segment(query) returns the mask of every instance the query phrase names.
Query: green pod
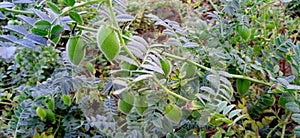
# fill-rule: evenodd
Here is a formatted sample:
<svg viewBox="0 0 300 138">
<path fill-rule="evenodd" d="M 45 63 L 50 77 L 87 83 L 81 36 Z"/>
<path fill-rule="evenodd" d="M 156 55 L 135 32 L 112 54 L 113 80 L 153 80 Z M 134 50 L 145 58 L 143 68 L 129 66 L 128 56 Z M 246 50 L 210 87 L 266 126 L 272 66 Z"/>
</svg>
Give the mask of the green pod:
<svg viewBox="0 0 300 138">
<path fill-rule="evenodd" d="M 172 65 L 170 61 L 166 59 L 167 60 L 162 60 L 161 58 L 160 63 L 161 63 L 164 74 L 166 77 L 170 75 L 172 67 Z"/>
<path fill-rule="evenodd" d="M 46 103 L 47 108 L 53 111 L 55 110 L 55 102 L 53 98 L 49 99 Z"/>
<path fill-rule="evenodd" d="M 47 115 L 46 111 L 44 111 L 46 110 L 41 107 L 37 107 L 36 112 L 38 116 L 42 119 L 44 119 Z"/>
<path fill-rule="evenodd" d="M 101 51 L 109 61 L 112 61 L 118 54 L 120 50 L 120 47 L 118 38 L 116 32 L 111 27 L 107 25 L 103 25 L 98 29 L 97 38 L 97 42 L 98 46 Z"/>
<path fill-rule="evenodd" d="M 85 54 L 85 48 L 84 43 L 81 38 L 80 36 L 73 36 L 71 37 L 70 37 L 67 43 L 67 54 L 69 59 L 71 63 L 75 65 L 79 65 L 83 58 L 84 58 Z"/>
<path fill-rule="evenodd" d="M 47 112 L 46 119 L 54 124 L 56 120 L 55 113 L 53 113 L 50 109 L 46 109 L 46 114 Z"/>
<path fill-rule="evenodd" d="M 240 25 L 238 26 L 237 26 L 236 30 L 241 37 L 242 39 L 247 40 L 251 34 L 251 30 L 248 28 L 244 27 L 244 28 Z"/>
<path fill-rule="evenodd" d="M 68 106 L 70 106 L 72 103 L 71 97 L 68 95 L 64 95 L 60 98 L 62 98 L 64 104 Z"/>
<path fill-rule="evenodd" d="M 237 79 L 236 82 L 237 91 L 240 95 L 244 96 L 248 90 L 250 86 L 251 82 L 249 80 L 241 79 Z"/>
</svg>

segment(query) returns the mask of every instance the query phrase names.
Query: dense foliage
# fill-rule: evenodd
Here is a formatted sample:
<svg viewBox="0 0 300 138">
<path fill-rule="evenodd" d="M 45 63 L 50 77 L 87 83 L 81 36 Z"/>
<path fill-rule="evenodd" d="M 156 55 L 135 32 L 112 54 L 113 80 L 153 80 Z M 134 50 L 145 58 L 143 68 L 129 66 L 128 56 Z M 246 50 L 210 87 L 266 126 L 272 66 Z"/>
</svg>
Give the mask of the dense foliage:
<svg viewBox="0 0 300 138">
<path fill-rule="evenodd" d="M 0 19 L 1 23 L 0 40 L 0 137 L 33 137 L 37 138 L 52 137 L 213 137 L 300 137 L 300 100 L 298 94 L 300 90 L 300 39 L 299 0 L 264 1 L 258 0 L 230 0 L 208 1 L 186 0 L 162 1 L 150 0 L 146 1 L 104 0 L 22 0 L 8 1 L 0 2 Z"/>
</svg>

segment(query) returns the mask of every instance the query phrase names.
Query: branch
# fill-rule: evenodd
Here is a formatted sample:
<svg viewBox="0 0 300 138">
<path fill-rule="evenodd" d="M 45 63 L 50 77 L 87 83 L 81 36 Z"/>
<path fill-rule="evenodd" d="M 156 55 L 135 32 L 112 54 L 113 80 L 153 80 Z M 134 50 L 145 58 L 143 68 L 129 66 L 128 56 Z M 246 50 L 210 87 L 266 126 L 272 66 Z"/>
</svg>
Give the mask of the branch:
<svg viewBox="0 0 300 138">
<path fill-rule="evenodd" d="M 157 50 L 158 52 L 167 57 L 172 58 L 178 60 L 185 61 L 197 67 L 213 73 L 214 72 L 215 72 L 214 70 L 205 66 L 199 64 L 191 60 L 185 58 L 170 54 L 171 53 L 168 53 Z M 241 79 L 248 80 L 255 83 L 262 84 L 268 86 L 272 86 L 272 84 L 253 78 L 246 76 L 234 74 L 228 74 L 232 77 L 231 78 Z"/>
<path fill-rule="evenodd" d="M 119 28 L 119 26 L 115 16 L 115 12 L 114 14 L 112 3 L 111 0 L 107 0 L 109 11 L 110 14 L 112 19 L 114 28 L 117 28 L 116 31 L 118 35 L 118 37 L 120 41 L 121 46 L 122 46 L 128 55 L 140 66 L 141 64 L 139 61 L 132 53 L 128 48 L 125 43 L 123 38 L 122 37 L 122 33 L 120 29 Z"/>
<path fill-rule="evenodd" d="M 0 102 L 0 104 L 9 105 L 13 106 L 18 105 L 16 103 L 12 102 L 13 103 L 7 102 Z"/>
<path fill-rule="evenodd" d="M 157 50 L 158 52 L 163 54 L 163 55 L 168 57 L 174 59 L 182 61 L 185 61 L 197 67 L 213 73 L 214 72 L 216 72 L 212 69 L 197 63 L 191 60 L 168 53 Z M 248 80 L 255 83 L 262 84 L 268 86 L 272 86 L 272 84 L 267 82 L 262 81 L 257 79 L 246 76 L 234 74 L 229 74 L 231 77 L 232 78 Z M 95 29 L 82 26 L 78 25 L 77 27 L 81 29 L 88 30 L 86 31 L 96 32 L 97 30 Z M 132 40 L 132 39 L 126 36 L 122 35 L 120 36 L 126 39 L 131 40 Z M 129 52 L 131 53 L 130 50 Z"/>
<path fill-rule="evenodd" d="M 55 23 L 58 18 L 64 15 L 70 11 L 74 9 L 88 5 L 89 5 L 102 2 L 105 0 L 93 0 L 85 2 L 84 2 L 73 5 L 75 6 L 65 8 L 63 8 L 67 10 L 64 11 L 52 21 L 52 24 Z"/>
<path fill-rule="evenodd" d="M 16 14 L 22 14 L 35 15 L 35 13 L 31 11 L 18 10 L 6 8 L 0 8 L 0 11 L 5 11 L 10 12 Z"/>
<path fill-rule="evenodd" d="M 152 78 L 154 82 L 156 82 L 166 93 L 174 96 L 178 98 L 183 100 L 184 101 L 190 101 L 188 99 L 171 91 L 165 86 L 162 84 L 161 83 L 154 75 Z"/>
<path fill-rule="evenodd" d="M 290 118 L 292 114 L 293 113 L 289 113 L 285 119 L 283 123 L 282 134 L 281 133 L 281 138 L 284 138 L 285 137 L 286 125 L 287 125 Z"/>
</svg>

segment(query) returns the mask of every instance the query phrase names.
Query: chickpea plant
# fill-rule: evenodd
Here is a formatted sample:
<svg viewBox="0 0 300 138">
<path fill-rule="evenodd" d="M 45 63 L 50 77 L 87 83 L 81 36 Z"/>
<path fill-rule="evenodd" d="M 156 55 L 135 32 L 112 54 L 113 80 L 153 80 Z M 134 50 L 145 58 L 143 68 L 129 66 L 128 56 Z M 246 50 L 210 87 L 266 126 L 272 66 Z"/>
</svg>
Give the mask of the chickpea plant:
<svg viewBox="0 0 300 138">
<path fill-rule="evenodd" d="M 164 28 L 159 32 L 166 36 L 166 41 L 158 43 L 153 39 L 149 41 L 129 30 L 130 25 L 136 17 L 125 12 L 129 4 L 124 0 L 97 0 L 77 1 L 73 0 L 55 1 L 44 1 L 40 2 L 20 0 L 12 2 L 0 2 L 0 19 L 8 19 L 11 15 L 20 22 L 12 25 L 5 23 L 0 36 L 3 47 L 25 47 L 38 52 L 45 47 L 54 47 L 60 55 L 61 67 L 57 67 L 49 78 L 37 83 L 33 86 L 20 86 L 11 89 L 15 94 L 13 100 L 5 100 L 1 94 L 0 105 L 12 106 L 13 110 L 11 114 L 5 116 L 5 120 L 0 121 L 7 125 L 0 126 L 2 133 L 9 136 L 18 137 L 90 137 L 94 136 L 105 137 L 186 137 L 190 136 L 201 137 L 258 137 L 259 135 L 269 137 L 275 134 L 281 137 L 294 136 L 300 136 L 299 115 L 300 110 L 299 99 L 297 95 L 300 89 L 299 82 L 299 55 L 300 44 L 294 43 L 286 36 L 279 33 L 280 25 L 267 22 L 266 19 L 283 20 L 296 20 L 280 14 L 276 17 L 267 11 L 279 12 L 284 10 L 287 2 L 280 2 L 281 7 L 272 7 L 273 2 L 266 3 L 258 1 L 247 1 L 243 2 L 238 0 L 214 2 L 209 0 L 208 4 L 214 9 L 207 14 L 207 21 L 201 20 L 198 12 L 203 9 L 197 8 L 200 3 L 184 2 L 180 5 L 185 8 L 196 6 L 193 11 L 187 11 L 183 24 L 167 19 L 162 19 L 154 14 L 142 15 L 151 20 L 153 27 Z M 105 77 L 95 79 L 95 66 L 100 60 L 110 66 Z M 86 22 L 84 8 L 95 11 L 91 21 Z M 261 9 L 266 12 L 256 14 L 254 9 Z M 282 68 L 288 68 L 292 70 L 291 74 L 286 73 Z M 250 11 L 245 10 L 248 6 L 252 6 Z M 263 26 L 265 30 L 255 30 Z M 98 51 L 94 56 L 91 51 Z M 28 6 L 21 10 L 23 4 Z M 276 26 L 267 28 L 269 24 Z"/>
</svg>

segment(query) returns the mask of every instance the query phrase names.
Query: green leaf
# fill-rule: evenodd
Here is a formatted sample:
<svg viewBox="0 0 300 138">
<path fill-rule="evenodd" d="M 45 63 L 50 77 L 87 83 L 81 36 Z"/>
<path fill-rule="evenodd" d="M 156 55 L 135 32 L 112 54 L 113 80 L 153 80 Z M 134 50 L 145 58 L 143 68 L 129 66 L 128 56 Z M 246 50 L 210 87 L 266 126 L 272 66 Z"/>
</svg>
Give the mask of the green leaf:
<svg viewBox="0 0 300 138">
<path fill-rule="evenodd" d="M 294 101 L 294 99 L 291 94 L 287 93 L 283 93 L 280 97 L 279 100 L 279 104 L 280 106 L 285 107 L 286 103 L 293 101 Z"/>
<path fill-rule="evenodd" d="M 226 117 L 222 114 L 217 113 L 213 115 L 210 120 L 210 123 L 216 126 L 218 126 L 222 125 L 224 121 L 225 121 L 227 120 L 221 119 Z"/>
<path fill-rule="evenodd" d="M 285 86 L 281 85 L 283 84 L 277 83 L 272 86 L 271 87 L 272 92 L 277 93 L 284 93 L 285 91 Z"/>
<path fill-rule="evenodd" d="M 122 69 L 131 70 L 136 70 L 137 68 L 137 66 L 129 63 L 127 62 L 122 62 Z"/>
<path fill-rule="evenodd" d="M 223 122 L 227 124 L 229 124 L 233 123 L 233 121 L 229 119 L 224 117 L 225 118 L 218 118 L 215 120 Z"/>
<path fill-rule="evenodd" d="M 128 114 L 132 108 L 134 103 L 134 95 L 133 95 L 129 92 L 124 92 L 123 94 L 122 92 L 121 98 L 118 103 L 118 107 L 123 113 Z"/>
<path fill-rule="evenodd" d="M 300 112 L 300 109 L 298 104 L 294 102 L 287 102 L 289 103 L 285 104 L 286 109 L 287 109 L 292 112 Z"/>
<path fill-rule="evenodd" d="M 236 105 L 232 104 L 233 105 L 230 105 L 224 108 L 223 113 L 225 115 L 231 111 Z"/>
<path fill-rule="evenodd" d="M 283 3 L 288 3 L 292 1 L 293 0 L 282 0 Z"/>
<path fill-rule="evenodd" d="M 112 61 L 118 54 L 120 50 L 119 42 L 117 36 L 115 32 L 110 26 L 104 25 L 100 27 L 97 34 L 97 42 L 98 46 L 101 51 L 109 61 Z"/>
<path fill-rule="evenodd" d="M 176 105 L 174 104 L 170 104 L 166 106 L 164 112 L 165 110 L 165 114 L 167 118 L 174 122 L 178 124 L 181 120 L 182 116 L 182 110 Z"/>
<path fill-rule="evenodd" d="M 193 101 L 188 101 L 186 104 L 189 110 L 199 110 L 204 108 L 205 107 L 205 103 L 202 103 L 201 101 L 191 100 Z"/>
<path fill-rule="evenodd" d="M 47 114 L 45 110 L 41 107 L 37 107 L 36 112 L 38 116 L 42 119 L 44 119 L 45 118 Z"/>
<path fill-rule="evenodd" d="M 134 95 L 130 92 L 126 92 L 122 93 L 121 99 L 126 102 L 132 105 L 134 105 L 135 101 L 135 99 Z M 135 97 L 138 98 L 140 97 Z"/>
<path fill-rule="evenodd" d="M 295 127 L 294 130 L 294 134 L 299 137 L 300 137 L 300 126 L 299 125 Z"/>
<path fill-rule="evenodd" d="M 49 33 L 48 32 L 47 30 L 43 30 L 38 28 L 33 28 L 32 27 L 31 32 L 37 35 L 44 36 L 45 36 Z"/>
<path fill-rule="evenodd" d="M 79 24 L 82 24 L 83 22 L 82 18 L 78 13 L 73 11 L 69 11 L 69 15 L 71 19 L 75 21 Z"/>
<path fill-rule="evenodd" d="M 237 79 L 236 82 L 237 91 L 240 95 L 244 96 L 248 90 L 250 86 L 251 82 L 249 80 L 241 79 Z"/>
<path fill-rule="evenodd" d="M 75 0 L 64 0 L 65 3 L 69 6 L 74 6 L 75 4 Z"/>
<path fill-rule="evenodd" d="M 55 102 L 53 98 L 52 98 L 48 100 L 46 104 L 47 108 L 53 111 L 55 110 Z"/>
<path fill-rule="evenodd" d="M 241 109 L 238 109 L 231 111 L 228 116 L 229 120 L 230 119 L 235 116 L 242 111 Z"/>
<path fill-rule="evenodd" d="M 223 111 L 227 106 L 227 102 L 225 101 L 221 101 L 223 102 L 219 102 L 217 110 L 217 112 L 222 112 L 222 110 L 224 115 L 225 111 Z M 210 90 L 210 88 L 213 92 L 213 88 L 212 90 L 210 87 L 204 87 L 207 88 Z M 202 86 L 202 88 L 203 88 L 203 87 Z"/>
<path fill-rule="evenodd" d="M 68 95 L 63 95 L 62 98 L 64 104 L 70 106 L 72 104 L 71 97 Z"/>
<path fill-rule="evenodd" d="M 142 95 L 137 95 L 135 96 L 134 97 L 134 105 L 140 115 L 143 115 L 144 111 L 148 108 L 148 104 L 146 102 L 146 96 Z M 125 101 L 132 101 L 130 100 L 129 99 L 129 98 Z"/>
<path fill-rule="evenodd" d="M 128 114 L 131 110 L 133 106 L 133 105 L 130 104 L 122 100 L 119 100 L 118 103 L 118 107 L 120 111 L 126 114 Z"/>
<path fill-rule="evenodd" d="M 190 78 L 194 76 L 196 72 L 197 68 L 197 67 L 193 65 L 186 62 L 185 62 L 182 67 L 180 72 L 183 73 L 185 72 L 186 73 L 184 78 Z"/>
<path fill-rule="evenodd" d="M 87 62 L 85 65 L 86 69 L 90 72 L 94 74 L 95 73 L 95 69 L 93 64 L 91 62 Z"/>
<path fill-rule="evenodd" d="M 290 117 L 296 122 L 299 124 L 300 124 L 300 114 L 294 113 L 296 114 L 294 114 Z"/>
<path fill-rule="evenodd" d="M 160 62 L 162 67 L 163 73 L 164 71 L 165 76 L 169 76 L 171 72 L 172 66 L 170 61 L 166 59 L 167 60 L 162 60 L 161 58 Z"/>
<path fill-rule="evenodd" d="M 259 100 L 259 102 L 263 105 L 268 106 L 272 106 L 275 102 L 275 98 L 271 95 L 263 95 L 265 96 L 261 96 Z"/>
<path fill-rule="evenodd" d="M 50 1 L 47 1 L 47 4 L 52 11 L 58 14 L 61 14 L 61 10 L 57 7 L 57 5 Z"/>
<path fill-rule="evenodd" d="M 226 136 L 233 136 L 236 132 L 234 130 L 230 130 L 226 132 Z"/>
<path fill-rule="evenodd" d="M 51 23 L 45 20 L 39 20 L 41 21 L 37 21 L 34 25 L 34 28 L 31 29 L 32 33 L 42 36 L 46 36 L 47 35 L 49 30 L 51 27 Z"/>
<path fill-rule="evenodd" d="M 45 20 L 39 20 L 41 21 L 37 21 L 34 25 L 34 27 L 41 29 L 48 30 L 51 28 L 51 23 Z"/>
<path fill-rule="evenodd" d="M 63 27 L 59 25 L 56 25 L 52 27 L 50 33 L 50 38 L 56 45 L 59 41 L 61 36 L 62 30 L 63 32 Z"/>
<path fill-rule="evenodd" d="M 237 117 L 236 117 L 232 123 L 233 124 L 237 123 L 237 122 L 246 117 L 246 115 L 244 114 L 242 115 L 241 115 Z"/>
<path fill-rule="evenodd" d="M 222 138 L 222 131 L 218 130 L 212 137 L 213 138 Z"/>
<path fill-rule="evenodd" d="M 243 26 L 239 25 L 240 26 L 236 26 L 238 27 L 236 28 L 239 35 L 245 40 L 246 40 L 250 37 L 251 33 L 251 30 L 245 27 L 243 29 Z"/>
<path fill-rule="evenodd" d="M 54 124 L 56 120 L 55 114 L 54 114 L 52 110 L 48 109 L 46 109 L 46 114 L 47 112 L 46 119 L 50 121 Z"/>
<path fill-rule="evenodd" d="M 85 48 L 83 41 L 82 41 L 80 36 L 74 36 L 70 38 L 69 39 L 67 43 L 67 53 L 69 60 L 70 58 L 71 63 L 75 65 L 79 65 L 83 58 L 84 58 L 85 54 L 85 50 L 84 46 Z"/>
<path fill-rule="evenodd" d="M 259 114 L 263 113 L 264 110 L 262 106 L 257 105 L 253 105 L 252 107 L 253 111 Z"/>
</svg>

